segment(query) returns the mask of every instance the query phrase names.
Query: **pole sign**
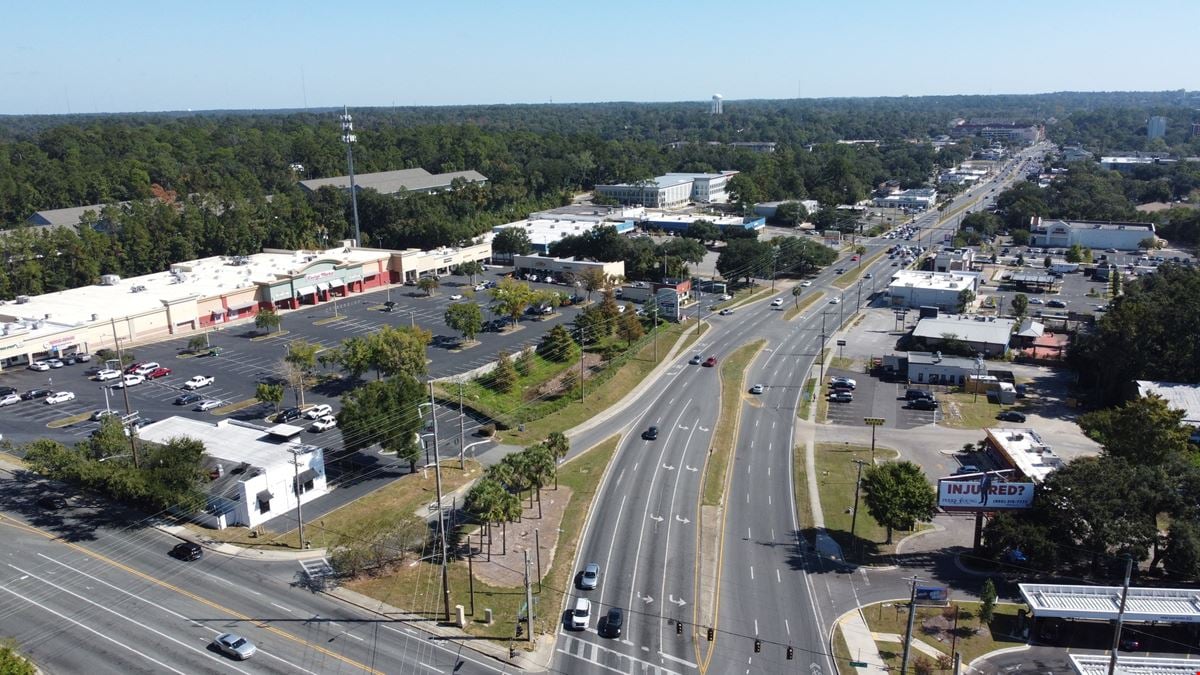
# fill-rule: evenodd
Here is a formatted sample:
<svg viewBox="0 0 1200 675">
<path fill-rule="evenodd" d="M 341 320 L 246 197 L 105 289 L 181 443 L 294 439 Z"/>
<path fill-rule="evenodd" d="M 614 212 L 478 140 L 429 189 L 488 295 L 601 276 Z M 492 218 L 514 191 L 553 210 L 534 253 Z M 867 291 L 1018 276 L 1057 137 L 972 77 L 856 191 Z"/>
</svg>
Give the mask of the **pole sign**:
<svg viewBox="0 0 1200 675">
<path fill-rule="evenodd" d="M 864 417 L 864 424 L 871 426 L 882 426 L 885 422 L 885 418 L 877 417 Z"/>
<path fill-rule="evenodd" d="M 1029 482 L 1004 482 L 988 475 L 982 478 L 965 480 L 947 479 L 940 479 L 938 483 L 938 506 L 947 511 L 988 511 L 1029 509 L 1032 505 L 1036 484 Z"/>
<path fill-rule="evenodd" d="M 840 347 L 842 347 L 846 346 L 846 341 L 844 340 L 840 340 L 840 339 L 836 341 L 836 345 Z"/>
</svg>

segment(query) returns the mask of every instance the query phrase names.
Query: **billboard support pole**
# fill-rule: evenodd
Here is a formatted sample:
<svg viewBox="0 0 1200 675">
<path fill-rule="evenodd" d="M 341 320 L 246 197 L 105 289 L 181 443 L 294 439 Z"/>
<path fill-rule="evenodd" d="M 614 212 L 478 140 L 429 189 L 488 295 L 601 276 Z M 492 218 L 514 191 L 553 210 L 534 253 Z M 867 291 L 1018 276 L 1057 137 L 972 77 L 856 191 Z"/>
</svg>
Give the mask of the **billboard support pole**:
<svg viewBox="0 0 1200 675">
<path fill-rule="evenodd" d="M 976 514 L 973 543 L 973 552 L 978 552 L 981 545 L 983 526 L 983 512 L 979 510 Z"/>
</svg>

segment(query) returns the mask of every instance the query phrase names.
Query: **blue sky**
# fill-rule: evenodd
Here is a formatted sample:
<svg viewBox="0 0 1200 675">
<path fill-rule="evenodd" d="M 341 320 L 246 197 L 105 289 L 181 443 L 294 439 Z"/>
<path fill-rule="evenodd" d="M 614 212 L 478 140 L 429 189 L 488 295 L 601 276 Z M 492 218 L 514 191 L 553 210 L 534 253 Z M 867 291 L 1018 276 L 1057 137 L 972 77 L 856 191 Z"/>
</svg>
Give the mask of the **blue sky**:
<svg viewBox="0 0 1200 675">
<path fill-rule="evenodd" d="M 1200 89 L 1200 54 L 1194 33 L 1200 22 L 1200 1 L 1156 0 L 1152 2 L 1056 0 L 989 2 L 750 0 L 659 0 L 594 2 L 497 0 L 314 2 L 239 1 L 163 2 L 41 0 L 6 4 L 0 29 L 0 114 L 326 106 L 367 106 L 542 102 L 703 100 L 718 92 L 728 99 L 1115 90 Z"/>
</svg>

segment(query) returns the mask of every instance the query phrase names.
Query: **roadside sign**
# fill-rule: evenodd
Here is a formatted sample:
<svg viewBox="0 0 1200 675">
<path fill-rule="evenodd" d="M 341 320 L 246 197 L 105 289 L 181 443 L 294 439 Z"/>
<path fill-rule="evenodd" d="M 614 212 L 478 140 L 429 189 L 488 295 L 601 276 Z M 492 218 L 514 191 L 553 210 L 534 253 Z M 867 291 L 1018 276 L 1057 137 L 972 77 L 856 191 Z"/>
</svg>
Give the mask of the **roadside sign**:
<svg viewBox="0 0 1200 675">
<path fill-rule="evenodd" d="M 845 346 L 846 346 L 846 341 L 844 340 L 840 340 L 840 339 L 836 341 L 836 345 L 840 347 Z"/>
<path fill-rule="evenodd" d="M 866 662 L 856 661 L 850 661 L 849 664 L 850 667 L 861 668 L 865 668 L 869 667 Z"/>
<path fill-rule="evenodd" d="M 885 418 L 877 417 L 864 417 L 864 424 L 871 426 L 882 426 L 885 422 Z"/>
</svg>

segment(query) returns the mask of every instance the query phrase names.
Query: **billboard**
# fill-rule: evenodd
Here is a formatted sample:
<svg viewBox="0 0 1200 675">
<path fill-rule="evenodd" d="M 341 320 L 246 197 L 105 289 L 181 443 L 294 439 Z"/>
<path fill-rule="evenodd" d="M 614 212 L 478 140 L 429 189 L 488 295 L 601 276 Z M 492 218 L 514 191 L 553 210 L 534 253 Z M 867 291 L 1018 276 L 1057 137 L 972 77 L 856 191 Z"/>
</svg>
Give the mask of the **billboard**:
<svg viewBox="0 0 1200 675">
<path fill-rule="evenodd" d="M 938 507 L 948 511 L 987 511 L 1025 509 L 1032 507 L 1035 484 L 1030 482 L 1003 482 L 990 476 L 980 478 L 963 480 L 941 479 L 938 484 Z"/>
</svg>

